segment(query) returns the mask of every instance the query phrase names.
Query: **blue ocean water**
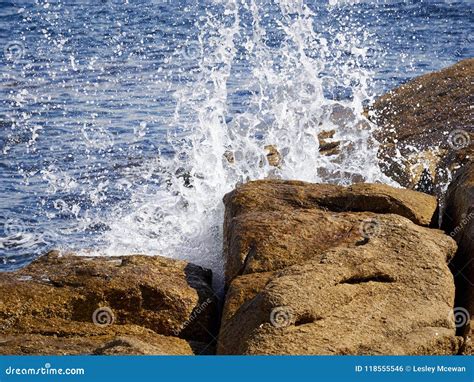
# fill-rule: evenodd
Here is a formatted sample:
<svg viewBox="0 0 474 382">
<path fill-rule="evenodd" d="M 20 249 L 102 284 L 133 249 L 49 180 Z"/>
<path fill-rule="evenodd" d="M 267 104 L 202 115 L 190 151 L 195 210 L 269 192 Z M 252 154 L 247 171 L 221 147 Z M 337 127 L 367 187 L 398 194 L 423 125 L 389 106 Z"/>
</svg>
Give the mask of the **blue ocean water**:
<svg viewBox="0 0 474 382">
<path fill-rule="evenodd" d="M 418 75 L 441 68 L 473 55 L 473 1 L 239 0 L 0 0 L 0 269 L 7 270 L 22 266 L 51 247 L 106 254 L 148 253 L 188 259 L 218 271 L 221 267 L 222 196 L 240 182 L 270 176 L 345 184 L 355 181 L 385 181 L 375 162 L 376 142 L 370 137 L 375 126 L 359 129 L 367 123 L 360 115 L 363 106 L 382 93 Z M 327 158 L 318 153 L 317 133 L 335 128 L 337 139 L 345 142 L 338 158 Z M 268 143 L 276 146 L 286 160 L 278 170 L 264 161 Z"/>
</svg>

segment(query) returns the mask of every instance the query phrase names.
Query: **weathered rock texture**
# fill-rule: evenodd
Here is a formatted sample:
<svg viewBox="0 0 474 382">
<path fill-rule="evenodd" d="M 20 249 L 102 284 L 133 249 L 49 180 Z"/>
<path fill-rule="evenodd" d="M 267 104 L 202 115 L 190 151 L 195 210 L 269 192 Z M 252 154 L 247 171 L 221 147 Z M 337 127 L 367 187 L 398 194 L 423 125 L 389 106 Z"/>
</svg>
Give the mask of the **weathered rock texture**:
<svg viewBox="0 0 474 382">
<path fill-rule="evenodd" d="M 459 247 L 456 255 L 450 265 L 455 277 L 456 287 L 458 292 L 456 297 L 457 315 L 459 330 L 459 334 L 467 338 L 472 335 L 472 323 L 470 319 L 474 314 L 474 163 L 470 162 L 461 169 L 452 183 L 449 187 L 446 198 L 446 206 L 443 218 L 443 224 L 444 228 L 457 242 Z"/>
<path fill-rule="evenodd" d="M 340 186 L 325 184 L 318 185 L 295 181 L 266 180 L 248 183 L 227 194 L 224 199 L 226 206 L 224 229 L 224 250 L 226 258 L 226 278 L 228 282 L 238 275 L 242 274 L 275 270 L 309 259 L 327 249 L 341 245 L 349 244 L 361 239 L 362 222 L 374 216 L 370 214 L 353 214 L 347 212 L 358 212 L 391 213 L 401 215 L 421 225 L 429 226 L 433 219 L 437 206 L 436 198 L 417 192 L 393 188 L 382 184 L 357 184 L 347 188 Z"/>
<path fill-rule="evenodd" d="M 451 318 L 454 300 L 454 282 L 447 264 L 456 251 L 455 241 L 440 231 L 428 228 L 436 209 L 436 199 L 424 194 L 378 185 L 362 184 L 347 188 L 330 185 L 317 185 L 300 182 L 259 181 L 245 184 L 226 196 L 225 243 L 227 293 L 218 344 L 218 354 L 457 354 L 463 341 L 455 335 L 455 324 Z"/>
<path fill-rule="evenodd" d="M 382 143 L 379 154 L 383 171 L 402 185 L 409 188 L 415 188 L 430 193 L 442 194 L 443 188 L 449 180 L 450 173 L 474 156 L 474 128 L 472 124 L 472 112 L 470 108 L 474 101 L 471 82 L 474 75 L 474 59 L 468 59 L 440 71 L 418 77 L 381 97 L 373 105 L 369 114 L 371 119 L 379 125 L 380 129 L 375 137 Z"/>
<path fill-rule="evenodd" d="M 180 338 L 159 335 L 145 328 L 132 325 L 119 325 L 100 330 L 92 324 L 68 325 L 63 322 L 55 322 L 58 326 L 53 328 L 41 326 L 31 331 L 36 334 L 14 334 L 0 335 L 0 354 L 41 355 L 79 355 L 90 354 L 111 355 L 115 354 L 146 355 L 194 355 L 192 344 Z"/>
<path fill-rule="evenodd" d="M 2 335 L 0 339 L 0 354 L 33 353 L 39 354 L 54 353 L 68 354 L 91 353 L 106 346 L 105 351 L 116 352 L 121 348 L 127 353 L 149 354 L 155 352 L 159 354 L 192 354 L 193 343 L 210 343 L 215 329 L 216 300 L 211 288 L 211 272 L 189 263 L 160 257 L 137 256 L 121 257 L 82 257 L 51 252 L 21 270 L 0 274 L 0 326 Z M 115 341 L 116 337 L 127 338 L 131 345 L 106 345 Z M 148 347 L 136 344 L 147 343 Z"/>
</svg>

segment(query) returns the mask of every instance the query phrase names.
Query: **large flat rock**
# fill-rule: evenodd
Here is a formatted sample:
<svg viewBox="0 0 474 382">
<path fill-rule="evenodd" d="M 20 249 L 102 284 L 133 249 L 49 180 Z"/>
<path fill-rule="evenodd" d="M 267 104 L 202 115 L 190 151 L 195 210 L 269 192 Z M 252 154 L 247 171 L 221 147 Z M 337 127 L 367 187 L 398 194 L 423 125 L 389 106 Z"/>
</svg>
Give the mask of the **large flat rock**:
<svg viewBox="0 0 474 382">
<path fill-rule="evenodd" d="M 51 252 L 22 269 L 14 272 L 0 273 L 0 328 L 3 336 L 0 340 L 0 352 L 20 352 L 30 353 L 35 346 L 37 353 L 56 350 L 72 354 L 82 351 L 90 351 L 113 340 L 118 336 L 140 340 L 149 337 L 154 341 L 150 344 L 164 353 L 168 342 L 170 354 L 186 354 L 191 347 L 187 342 L 211 343 L 216 329 L 216 299 L 211 287 L 212 276 L 210 271 L 186 262 L 156 256 L 96 257 L 87 257 Z M 15 346 L 16 341 L 34 344 L 37 339 L 36 345 Z"/>
<path fill-rule="evenodd" d="M 391 213 L 403 216 L 418 224 L 428 226 L 433 220 L 438 203 L 434 197 L 413 191 L 398 189 L 380 184 L 358 184 L 351 187 L 347 187 L 325 184 L 313 184 L 295 181 L 265 180 L 252 182 L 240 186 L 224 197 L 226 207 L 224 227 L 224 255 L 226 259 L 226 277 L 227 283 L 237 275 L 249 273 L 270 271 L 284 268 L 311 258 L 330 248 L 340 245 L 353 246 L 363 239 L 364 231 L 372 229 L 371 219 L 373 215 L 365 212 Z"/>
<path fill-rule="evenodd" d="M 195 355 L 192 344 L 180 338 L 160 335 L 142 327 L 131 325 L 118 325 L 99 330 L 92 324 L 83 324 L 79 327 L 75 324 L 69 325 L 63 321 L 57 322 L 61 330 L 41 326 L 27 334 L 0 334 L 0 354 L 5 355 L 17 354 L 24 355 L 90 355 L 94 354 L 103 355 Z"/>
<path fill-rule="evenodd" d="M 225 197 L 226 207 L 225 251 L 227 263 L 227 292 L 218 344 L 218 354 L 458 354 L 463 340 L 456 336 L 456 328 L 452 317 L 455 291 L 453 277 L 447 265 L 456 251 L 455 241 L 441 231 L 428 227 L 436 206 L 432 198 L 424 194 L 377 185 L 358 185 L 350 188 L 283 181 L 250 182 Z"/>
</svg>

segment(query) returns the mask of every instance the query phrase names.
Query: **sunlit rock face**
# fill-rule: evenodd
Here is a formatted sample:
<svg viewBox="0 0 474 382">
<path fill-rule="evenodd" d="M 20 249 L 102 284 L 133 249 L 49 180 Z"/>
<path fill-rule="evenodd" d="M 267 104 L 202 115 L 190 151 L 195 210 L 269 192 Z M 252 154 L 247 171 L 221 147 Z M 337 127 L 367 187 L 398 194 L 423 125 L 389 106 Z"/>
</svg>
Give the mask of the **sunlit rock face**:
<svg viewBox="0 0 474 382">
<path fill-rule="evenodd" d="M 217 314 L 217 301 L 211 287 L 211 271 L 183 261 L 154 256 L 135 255 L 124 257 L 89 257 L 64 254 L 53 251 L 41 257 L 23 269 L 13 272 L 0 273 L 0 306 L 2 313 L 0 320 L 1 333 L 0 354 L 189 354 L 212 351 L 213 334 L 216 330 Z"/>
<path fill-rule="evenodd" d="M 474 128 L 472 124 L 472 79 L 474 75 L 474 59 L 467 59 L 445 69 L 419 77 L 397 88 L 376 100 L 369 113 L 370 118 L 378 124 L 380 128 L 375 135 L 381 144 L 379 155 L 383 171 L 401 185 L 441 196 L 445 190 L 455 171 L 464 164 L 474 159 Z"/>
<path fill-rule="evenodd" d="M 457 354 L 465 340 L 456 336 L 456 327 L 453 317 L 455 291 L 453 277 L 447 265 L 457 249 L 454 240 L 440 230 L 428 228 L 436 215 L 437 199 L 422 193 L 376 184 L 359 184 L 348 188 L 291 181 L 270 180 L 247 183 L 225 196 L 226 209 L 224 251 L 226 258 L 226 279 L 228 287 L 218 342 L 218 354 Z"/>
</svg>

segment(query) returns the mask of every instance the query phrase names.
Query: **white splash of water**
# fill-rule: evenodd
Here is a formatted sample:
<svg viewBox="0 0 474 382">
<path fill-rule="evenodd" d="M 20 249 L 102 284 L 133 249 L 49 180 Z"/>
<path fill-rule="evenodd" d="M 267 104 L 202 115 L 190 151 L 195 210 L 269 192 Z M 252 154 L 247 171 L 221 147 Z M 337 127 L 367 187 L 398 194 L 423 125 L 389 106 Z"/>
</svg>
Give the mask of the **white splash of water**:
<svg viewBox="0 0 474 382">
<path fill-rule="evenodd" d="M 174 117 L 169 123 L 168 145 L 175 149 L 172 157 L 163 155 L 154 163 L 149 163 L 139 170 L 150 177 L 158 171 L 162 180 L 157 188 L 145 185 L 135 193 L 125 214 L 123 208 L 110 218 L 110 229 L 103 238 L 108 245 L 106 254 L 128 254 L 135 253 L 158 254 L 174 258 L 186 259 L 214 270 L 220 284 L 223 271 L 222 246 L 223 196 L 241 182 L 269 177 L 349 184 L 355 181 L 388 181 L 379 171 L 376 157 L 377 145 L 371 138 L 373 126 L 362 116 L 364 100 L 370 98 L 369 84 L 372 73 L 362 66 L 365 59 L 364 34 L 337 33 L 331 41 L 314 31 L 314 13 L 301 1 L 280 0 L 279 4 L 278 31 L 284 34 L 283 42 L 272 44 L 262 19 L 269 18 L 256 0 L 238 1 L 216 1 L 216 13 L 209 12 L 201 27 L 199 38 L 183 48 L 183 52 L 198 62 L 198 67 L 188 69 L 192 80 L 175 89 L 176 107 Z M 321 155 L 318 138 L 319 133 L 334 131 L 333 141 L 340 142 L 338 155 Z M 250 92 L 245 110 L 233 110 L 231 103 L 233 92 L 238 90 Z M 272 167 L 266 159 L 266 145 L 273 145 L 283 157 L 279 167 Z M 325 89 L 350 88 L 351 96 L 342 100 L 335 100 L 325 96 Z M 241 27 L 242 12 L 252 18 L 251 33 Z"/>
</svg>

